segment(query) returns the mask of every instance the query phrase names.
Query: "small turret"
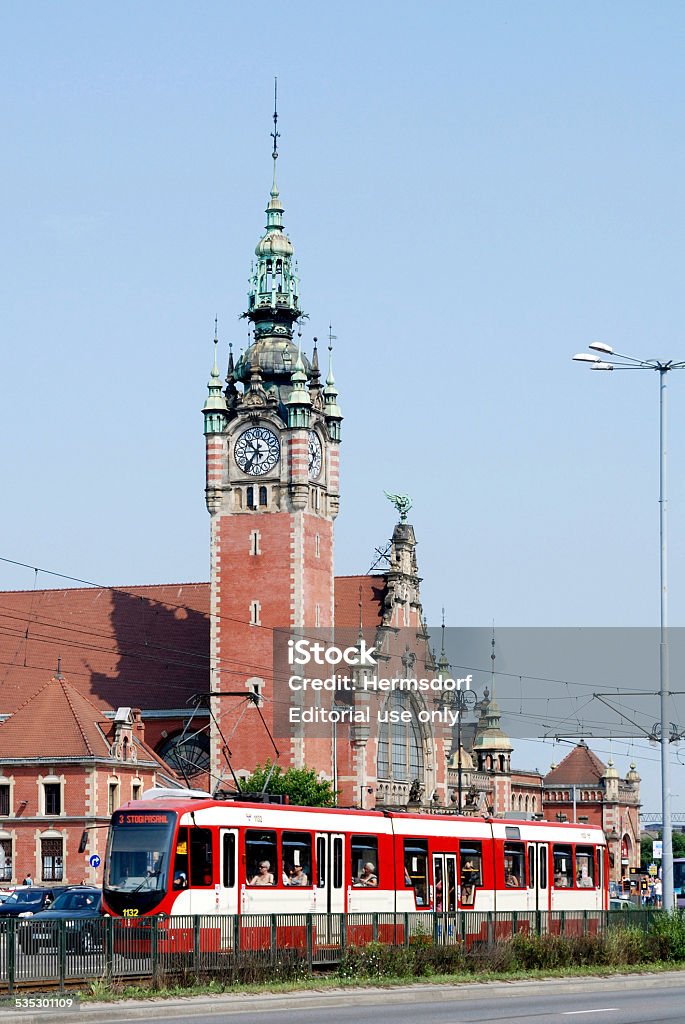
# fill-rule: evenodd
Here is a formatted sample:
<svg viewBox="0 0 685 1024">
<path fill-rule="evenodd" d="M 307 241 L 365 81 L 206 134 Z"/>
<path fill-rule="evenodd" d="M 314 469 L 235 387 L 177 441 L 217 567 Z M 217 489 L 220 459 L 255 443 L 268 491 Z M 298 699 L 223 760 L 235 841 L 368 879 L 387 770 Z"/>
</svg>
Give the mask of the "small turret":
<svg viewBox="0 0 685 1024">
<path fill-rule="evenodd" d="M 225 428 L 228 418 L 228 408 L 225 396 L 222 392 L 222 385 L 219 372 L 217 358 L 218 343 L 217 324 L 215 320 L 214 355 L 214 361 L 208 385 L 208 396 L 202 411 L 204 416 L 204 431 L 206 435 L 221 433 Z"/>
</svg>

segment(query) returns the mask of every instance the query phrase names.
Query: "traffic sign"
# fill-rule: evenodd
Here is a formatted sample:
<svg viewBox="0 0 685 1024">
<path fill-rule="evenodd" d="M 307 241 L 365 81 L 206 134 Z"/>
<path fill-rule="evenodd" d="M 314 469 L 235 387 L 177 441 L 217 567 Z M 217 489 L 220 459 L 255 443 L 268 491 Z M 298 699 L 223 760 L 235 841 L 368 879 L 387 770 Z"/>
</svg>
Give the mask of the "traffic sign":
<svg viewBox="0 0 685 1024">
<path fill-rule="evenodd" d="M 663 840 L 653 840 L 653 859 L 663 859 Z"/>
<path fill-rule="evenodd" d="M 648 872 L 650 876 L 655 877 L 657 874 L 657 868 L 655 864 L 650 864 L 648 868 Z"/>
<path fill-rule="evenodd" d="M 89 863 L 91 867 L 96 868 L 100 866 L 101 860 L 98 855 L 92 855 L 89 859 Z"/>
</svg>

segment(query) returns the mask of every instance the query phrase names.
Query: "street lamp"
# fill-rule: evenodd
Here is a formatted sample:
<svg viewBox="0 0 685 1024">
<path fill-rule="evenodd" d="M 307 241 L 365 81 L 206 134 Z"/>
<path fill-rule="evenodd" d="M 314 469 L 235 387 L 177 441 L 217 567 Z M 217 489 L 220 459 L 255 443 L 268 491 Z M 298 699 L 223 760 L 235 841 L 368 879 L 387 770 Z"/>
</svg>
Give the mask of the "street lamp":
<svg viewBox="0 0 685 1024">
<path fill-rule="evenodd" d="M 461 735 L 462 717 L 464 713 L 471 711 L 475 707 L 476 701 L 476 696 L 475 692 L 469 689 L 465 690 L 460 689 L 452 692 L 452 701 L 457 713 L 457 743 L 458 747 L 457 756 L 458 807 L 458 814 L 462 812 L 462 744 Z"/>
<path fill-rule="evenodd" d="M 592 370 L 652 370 L 659 373 L 659 423 L 660 445 L 659 482 L 660 534 L 660 670 L 659 680 L 661 777 L 663 858 L 662 863 L 663 885 L 663 906 L 670 910 L 674 903 L 669 743 L 670 735 L 667 703 L 669 695 L 669 657 L 667 623 L 667 418 L 666 374 L 672 370 L 685 368 L 685 361 L 642 359 L 617 353 L 609 346 L 600 342 L 594 342 L 589 345 L 591 352 L 574 355 L 573 360 L 589 363 Z"/>
</svg>

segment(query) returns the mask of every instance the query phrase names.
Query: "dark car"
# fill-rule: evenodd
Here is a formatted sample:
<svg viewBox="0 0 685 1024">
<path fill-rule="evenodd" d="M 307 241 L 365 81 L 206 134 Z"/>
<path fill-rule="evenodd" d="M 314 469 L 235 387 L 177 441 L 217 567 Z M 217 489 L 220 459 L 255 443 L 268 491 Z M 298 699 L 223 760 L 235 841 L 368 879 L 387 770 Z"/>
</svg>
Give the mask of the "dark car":
<svg viewBox="0 0 685 1024">
<path fill-rule="evenodd" d="M 0 904 L 0 918 L 29 916 L 46 909 L 52 905 L 59 893 L 64 892 L 64 887 L 45 887 L 34 886 L 17 888 L 8 897 L 5 901 Z"/>
<path fill-rule="evenodd" d="M 79 886 L 62 891 L 49 908 L 37 913 L 31 919 L 21 922 L 19 933 L 19 941 L 23 950 L 29 952 L 48 946 L 58 947 L 61 928 L 60 922 L 64 922 L 65 945 L 68 951 L 87 953 L 103 948 L 102 893 L 96 887 Z"/>
</svg>

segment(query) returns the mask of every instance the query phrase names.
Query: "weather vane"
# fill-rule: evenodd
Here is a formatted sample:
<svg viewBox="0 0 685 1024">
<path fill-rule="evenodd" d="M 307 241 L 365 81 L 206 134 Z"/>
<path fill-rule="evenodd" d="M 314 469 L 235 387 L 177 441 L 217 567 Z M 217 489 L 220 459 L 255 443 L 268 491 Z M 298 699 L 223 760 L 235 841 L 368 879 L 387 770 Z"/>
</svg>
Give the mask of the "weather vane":
<svg viewBox="0 0 685 1024">
<path fill-rule="evenodd" d="M 399 513 L 401 522 L 406 522 L 408 513 L 413 505 L 412 499 L 407 495 L 396 495 L 384 491 L 384 494 L 395 507 Z"/>
<path fill-rule="evenodd" d="M 277 109 L 277 79 L 275 76 L 274 81 L 274 112 L 273 116 L 274 126 L 274 130 L 271 134 L 273 141 L 273 149 L 272 156 L 275 162 L 278 156 L 277 145 L 277 141 L 281 134 L 277 130 L 277 122 L 278 118 Z"/>
</svg>

